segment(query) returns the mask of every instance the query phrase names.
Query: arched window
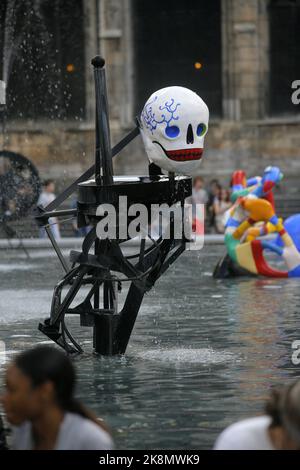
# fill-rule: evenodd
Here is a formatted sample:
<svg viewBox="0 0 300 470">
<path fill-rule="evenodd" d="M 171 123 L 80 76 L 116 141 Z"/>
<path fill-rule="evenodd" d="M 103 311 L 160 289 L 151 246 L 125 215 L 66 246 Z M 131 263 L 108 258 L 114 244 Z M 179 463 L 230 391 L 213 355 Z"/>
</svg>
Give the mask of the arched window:
<svg viewBox="0 0 300 470">
<path fill-rule="evenodd" d="M 84 115 L 85 100 L 84 81 L 84 48 L 83 9 L 82 0 L 45 0 L 41 1 L 29 0 L 22 2 L 11 0 L 2 0 L 0 12 L 0 54 L 1 59 L 0 73 L 7 86 L 7 109 L 8 119 L 78 119 L 82 119 Z"/>
</svg>

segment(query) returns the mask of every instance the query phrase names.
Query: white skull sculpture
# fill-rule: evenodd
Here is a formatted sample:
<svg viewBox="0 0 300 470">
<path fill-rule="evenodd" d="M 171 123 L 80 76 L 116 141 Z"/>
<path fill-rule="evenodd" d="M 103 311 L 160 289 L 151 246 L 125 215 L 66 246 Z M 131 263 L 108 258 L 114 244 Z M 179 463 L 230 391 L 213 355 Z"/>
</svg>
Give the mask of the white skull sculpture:
<svg viewBox="0 0 300 470">
<path fill-rule="evenodd" d="M 145 147 L 149 160 L 157 165 L 164 170 L 191 176 L 197 174 L 202 159 L 204 143 L 204 138 L 208 128 L 209 112 L 207 105 L 204 102 L 196 93 L 186 88 L 178 86 L 173 86 L 161 89 L 151 95 L 145 105 L 141 114 L 141 133 Z"/>
</svg>

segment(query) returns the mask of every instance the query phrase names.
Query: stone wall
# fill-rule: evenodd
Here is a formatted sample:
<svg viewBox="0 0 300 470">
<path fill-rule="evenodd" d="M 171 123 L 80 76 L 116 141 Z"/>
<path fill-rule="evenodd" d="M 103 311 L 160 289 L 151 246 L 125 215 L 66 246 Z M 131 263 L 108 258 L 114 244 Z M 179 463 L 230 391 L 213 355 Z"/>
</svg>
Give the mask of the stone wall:
<svg viewBox="0 0 300 470">
<path fill-rule="evenodd" d="M 268 0 L 222 0 L 223 106 L 223 119 L 211 122 L 206 141 L 205 158 L 203 164 L 203 174 L 209 178 L 217 175 L 221 180 L 227 181 L 232 171 L 241 167 L 247 169 L 249 174 L 258 174 L 266 165 L 273 164 L 280 165 L 288 177 L 294 177 L 292 187 L 299 187 L 300 165 L 300 105 L 298 116 L 273 119 L 268 116 L 269 42 L 268 13 Z M 93 117 L 94 113 L 94 87 L 90 59 L 98 50 L 106 57 L 112 138 L 114 144 L 134 126 L 132 110 L 133 94 L 133 46 L 131 21 L 133 13 L 130 0 L 101 0 L 97 9 L 94 1 L 85 2 L 86 52 L 86 84 L 87 118 L 85 123 L 62 125 L 58 123 L 29 125 L 18 127 L 10 124 L 5 144 L 7 148 L 20 152 L 32 159 L 41 171 L 42 176 L 72 178 L 92 164 L 94 151 Z M 115 173 L 144 174 L 147 170 L 147 162 L 139 137 L 115 161 Z M 291 184 L 286 184 L 287 189 L 291 189 Z"/>
</svg>

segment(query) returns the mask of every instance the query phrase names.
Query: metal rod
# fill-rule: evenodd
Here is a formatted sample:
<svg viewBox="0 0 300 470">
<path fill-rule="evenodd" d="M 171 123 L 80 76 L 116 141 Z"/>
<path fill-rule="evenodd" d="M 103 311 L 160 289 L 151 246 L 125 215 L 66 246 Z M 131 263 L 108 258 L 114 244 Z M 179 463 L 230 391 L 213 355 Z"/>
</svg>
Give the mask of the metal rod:
<svg viewBox="0 0 300 470">
<path fill-rule="evenodd" d="M 99 309 L 100 303 L 100 284 L 97 280 L 94 285 L 95 288 L 94 293 L 94 309 Z M 95 239 L 94 252 L 96 256 L 99 254 L 100 248 L 99 249 L 100 244 L 100 240 L 97 238 Z"/>
<path fill-rule="evenodd" d="M 78 184 L 85 181 L 91 177 L 95 174 L 95 165 L 93 165 L 80 176 L 69 186 L 60 194 L 47 206 L 44 209 L 48 211 L 51 211 L 55 209 L 59 206 L 78 188 Z M 138 127 L 136 127 L 112 148 L 112 157 L 114 157 L 134 139 L 138 136 L 140 132 Z"/>
<path fill-rule="evenodd" d="M 60 217 L 70 215 L 77 215 L 77 209 L 67 209 L 63 210 L 46 212 L 43 212 L 39 215 L 35 216 L 36 219 L 47 219 L 51 217 Z"/>
<path fill-rule="evenodd" d="M 99 56 L 97 56 L 92 59 L 92 64 L 94 67 L 95 91 L 96 97 L 96 149 L 95 172 L 95 177 L 97 185 L 102 185 L 101 172 L 101 168 L 102 170 L 103 185 L 108 185 L 113 184 L 113 178 L 112 155 L 110 140 L 110 134 L 108 113 L 108 109 L 106 85 L 105 71 L 104 67 L 105 63 L 104 59 Z"/>
<path fill-rule="evenodd" d="M 69 271 L 69 267 L 53 235 L 50 227 L 45 227 L 46 232 L 55 251 L 62 265 L 62 266 L 66 273 L 70 272 Z"/>
</svg>

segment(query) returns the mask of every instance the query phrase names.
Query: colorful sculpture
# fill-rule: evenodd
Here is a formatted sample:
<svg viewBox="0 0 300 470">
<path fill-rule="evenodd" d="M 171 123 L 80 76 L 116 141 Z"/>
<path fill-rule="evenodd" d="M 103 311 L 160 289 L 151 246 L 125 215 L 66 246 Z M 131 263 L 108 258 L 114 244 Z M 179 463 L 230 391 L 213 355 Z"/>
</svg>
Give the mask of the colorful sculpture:
<svg viewBox="0 0 300 470">
<path fill-rule="evenodd" d="M 238 171 L 233 174 L 232 181 L 232 197 L 233 205 L 230 211 L 230 215 L 226 225 L 225 234 L 225 243 L 227 250 L 227 256 L 218 263 L 214 273 L 214 277 L 228 277 L 233 275 L 248 274 L 263 275 L 269 277 L 283 278 L 292 277 L 300 277 L 300 262 L 299 241 L 300 233 L 299 214 L 292 221 L 288 220 L 284 223 L 276 214 L 272 189 L 281 180 L 283 175 L 278 167 L 266 167 L 262 178 L 257 177 L 247 180 L 244 171 Z M 288 270 L 283 271 L 273 268 L 267 262 L 264 255 L 266 249 L 282 257 Z M 262 238 L 273 232 L 278 232 L 278 238 L 275 242 Z M 297 247 L 294 242 L 297 238 Z M 289 230 L 292 232 L 290 236 Z"/>
<path fill-rule="evenodd" d="M 166 171 L 192 176 L 197 174 L 202 159 L 204 144 L 204 138 L 208 130 L 209 112 L 207 105 L 204 102 L 196 93 L 186 88 L 178 86 L 174 86 L 161 89 L 152 94 L 146 103 L 140 117 L 140 130 L 148 157 L 150 161 Z"/>
</svg>

